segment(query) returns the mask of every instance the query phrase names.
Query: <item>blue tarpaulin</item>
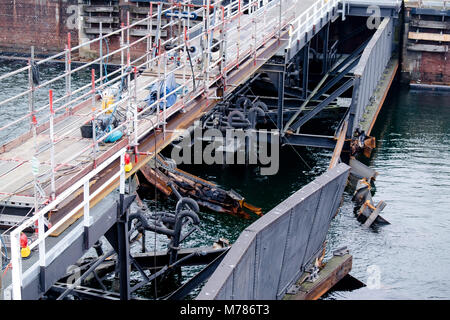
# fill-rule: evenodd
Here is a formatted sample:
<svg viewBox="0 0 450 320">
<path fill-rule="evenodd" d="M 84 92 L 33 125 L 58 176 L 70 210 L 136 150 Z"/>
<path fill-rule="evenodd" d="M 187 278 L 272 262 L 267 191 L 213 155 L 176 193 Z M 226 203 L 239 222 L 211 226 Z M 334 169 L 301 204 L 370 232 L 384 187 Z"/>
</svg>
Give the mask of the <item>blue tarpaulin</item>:
<svg viewBox="0 0 450 320">
<path fill-rule="evenodd" d="M 166 94 L 168 94 L 166 98 L 167 103 L 166 108 L 168 108 L 174 105 L 177 99 L 177 95 L 178 91 L 173 91 L 181 85 L 176 83 L 175 78 L 173 73 L 167 77 L 166 81 L 162 81 L 153 84 L 146 88 L 151 91 L 145 100 L 147 102 L 147 106 L 149 106 L 156 102 L 158 98 L 158 89 L 159 91 L 159 96 L 161 99 L 164 95 L 164 82 L 166 85 Z M 164 108 L 164 101 L 160 101 L 160 108 Z"/>
</svg>

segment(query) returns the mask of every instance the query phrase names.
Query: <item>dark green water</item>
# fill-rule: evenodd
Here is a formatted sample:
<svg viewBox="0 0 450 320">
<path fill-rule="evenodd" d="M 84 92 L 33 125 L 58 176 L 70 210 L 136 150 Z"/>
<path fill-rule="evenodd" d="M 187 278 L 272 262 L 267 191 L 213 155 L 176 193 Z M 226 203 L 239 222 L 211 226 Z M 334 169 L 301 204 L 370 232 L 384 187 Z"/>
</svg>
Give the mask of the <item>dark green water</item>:
<svg viewBox="0 0 450 320">
<path fill-rule="evenodd" d="M 377 139 L 377 148 L 367 163 L 380 173 L 376 183 L 375 203 L 382 199 L 388 204 L 382 214 L 392 224 L 377 229 L 365 230 L 354 220 L 348 194 L 340 215 L 333 222 L 329 234 L 330 246 L 348 245 L 354 258 L 352 274 L 366 283 L 370 274 L 367 270 L 368 266 L 377 266 L 380 272 L 380 289 L 364 288 L 356 291 L 344 293 L 334 293 L 328 297 L 338 299 L 450 299 L 450 251 L 448 246 L 450 237 L 450 94 L 428 92 L 410 91 L 406 88 L 393 87 L 380 115 L 372 133 Z"/>
<path fill-rule="evenodd" d="M 421 299 L 450 298 L 450 251 L 447 246 L 450 241 L 450 95 L 430 92 L 414 92 L 405 87 L 394 87 L 387 99 L 372 133 L 377 139 L 377 147 L 366 163 L 379 172 L 374 201 L 383 200 L 388 204 L 381 215 L 392 223 L 387 226 L 366 230 L 355 219 L 349 193 L 345 193 L 345 200 L 340 213 L 332 223 L 328 237 L 330 251 L 344 245 L 348 246 L 353 256 L 353 268 L 351 274 L 365 282 L 369 282 L 367 268 L 374 265 L 380 272 L 380 287 L 376 289 L 365 288 L 351 292 L 335 292 L 327 295 L 326 299 Z M 280 172 L 275 176 L 260 176 L 256 167 L 191 166 L 182 168 L 192 173 L 217 183 L 225 189 L 234 189 L 245 197 L 249 203 L 261 207 L 265 213 L 326 170 L 331 154 L 327 151 L 313 150 L 309 151 L 284 147 L 281 153 Z M 251 222 L 227 215 L 201 212 L 201 230 L 187 240 L 182 246 L 210 245 L 221 236 L 234 242 L 242 230 Z M 26 76 L 12 83 L 0 83 L 0 99 L 4 99 L 7 91 L 25 88 L 27 84 Z M 24 101 L 1 111 L 0 123 L 11 113 L 24 115 L 28 109 L 28 104 Z M 14 70 L 20 64 L 0 61 L 0 74 Z M 158 209 L 174 210 L 174 201 L 158 201 Z M 165 237 L 156 237 L 156 247 L 165 248 Z M 148 249 L 154 248 L 155 238 L 147 237 Z M 150 297 L 152 289 L 143 289 L 140 294 Z M 83 84 L 90 80 L 88 75 L 79 79 Z M 193 273 L 196 269 L 186 270 L 185 277 Z M 62 70 L 57 65 L 54 72 Z"/>
</svg>

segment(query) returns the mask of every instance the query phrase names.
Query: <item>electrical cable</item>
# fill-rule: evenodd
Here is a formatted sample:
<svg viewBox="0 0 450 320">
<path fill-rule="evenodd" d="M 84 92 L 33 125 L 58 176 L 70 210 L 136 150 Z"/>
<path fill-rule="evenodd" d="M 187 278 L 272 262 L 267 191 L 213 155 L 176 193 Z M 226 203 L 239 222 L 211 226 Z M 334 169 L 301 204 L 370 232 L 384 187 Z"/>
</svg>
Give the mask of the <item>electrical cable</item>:
<svg viewBox="0 0 450 320">
<path fill-rule="evenodd" d="M 106 82 L 109 82 L 108 78 L 107 65 L 109 62 L 109 48 L 108 41 L 105 37 L 103 40 L 104 40 L 106 45 L 107 55 L 106 60 L 103 65 L 104 69 L 105 77 Z M 103 62 L 103 57 L 102 60 Z"/>
<path fill-rule="evenodd" d="M 193 67 L 192 60 L 190 54 L 189 48 L 187 46 L 187 42 L 185 39 L 185 49 L 188 55 L 188 57 L 190 65 L 193 81 L 193 91 L 195 92 L 196 90 L 195 75 Z"/>
</svg>

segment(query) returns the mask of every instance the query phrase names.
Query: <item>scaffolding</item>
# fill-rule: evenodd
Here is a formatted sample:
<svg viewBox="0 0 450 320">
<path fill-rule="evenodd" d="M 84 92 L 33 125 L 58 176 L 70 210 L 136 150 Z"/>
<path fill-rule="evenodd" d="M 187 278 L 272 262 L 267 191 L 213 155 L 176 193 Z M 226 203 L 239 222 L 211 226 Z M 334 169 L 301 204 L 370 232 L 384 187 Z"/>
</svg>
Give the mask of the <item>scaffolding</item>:
<svg viewBox="0 0 450 320">
<path fill-rule="evenodd" d="M 20 233 L 28 227 L 36 226 L 38 238 L 31 246 L 39 248 L 39 265 L 44 268 L 47 263 L 45 239 L 79 210 L 83 209 L 85 227 L 90 225 L 89 210 L 92 199 L 119 177 L 121 194 L 124 186 L 123 156 L 127 152 L 138 154 L 141 140 L 157 130 L 166 135 L 168 123 L 173 115 L 184 111 L 200 97 L 216 101 L 222 99 L 217 89 L 230 87 L 229 75 L 250 60 L 256 66 L 259 52 L 270 40 L 277 39 L 280 49 L 290 48 L 301 36 L 314 28 L 318 20 L 338 6 L 340 0 L 232 0 L 223 6 L 221 0 L 203 0 L 203 5 L 196 5 L 187 0 L 173 3 L 151 3 L 147 17 L 131 24 L 128 12 L 126 24 L 114 32 L 103 33 L 101 22 L 98 37 L 73 47 L 69 32 L 65 51 L 37 61 L 32 50 L 28 65 L 13 72 L 0 76 L 0 81 L 13 81 L 14 77 L 27 75 L 29 85 L 27 90 L 15 94 L 0 102 L 0 108 L 5 108 L 26 98 L 28 104 L 28 111 L 0 126 L 0 138 L 2 142 L 2 162 L 12 163 L 10 170 L 0 173 L 0 179 L 7 181 L 0 190 L 0 203 L 4 206 L 18 205 L 30 209 L 34 214 L 10 232 L 13 298 L 20 299 L 23 274 L 19 248 Z M 83 200 L 61 220 L 53 226 L 47 225 L 46 216 L 59 205 L 81 190 L 84 195 Z M 89 191 L 89 182 L 116 159 L 121 159 L 121 167 L 94 192 Z M 39 66 L 58 59 L 64 59 L 65 68 L 61 74 L 44 81 L 39 80 Z M 99 48 L 99 57 L 77 67 L 73 60 L 82 49 L 91 46 Z M 73 88 L 73 78 L 91 73 L 91 81 L 78 88 Z M 120 47 L 116 50 L 104 52 L 102 47 L 115 37 L 119 37 Z M 137 39 L 131 37 L 130 32 L 147 24 L 147 34 Z M 99 130 L 97 123 L 110 123 L 113 114 L 119 120 L 116 126 L 106 126 L 106 130 Z M 104 61 L 118 61 L 116 70 L 108 73 Z M 55 87 L 60 82 L 64 83 L 64 95 L 54 96 Z M 84 139 L 80 134 L 80 127 L 87 127 L 93 136 Z M 117 92 L 109 104 L 105 102 L 106 92 Z M 48 93 L 48 99 L 36 99 L 37 91 Z M 156 88 L 156 97 L 149 99 L 149 88 Z M 192 26 L 191 19 L 201 17 L 201 22 Z M 163 40 L 160 33 L 167 29 L 168 37 Z M 156 35 L 152 34 L 154 20 L 157 20 Z M 289 38 L 283 40 L 286 29 Z M 163 24 L 163 16 L 170 18 Z M 94 66 L 99 66 L 99 71 L 95 72 Z M 119 134 L 122 139 L 114 140 Z M 138 53 L 143 46 L 144 52 Z"/>
</svg>

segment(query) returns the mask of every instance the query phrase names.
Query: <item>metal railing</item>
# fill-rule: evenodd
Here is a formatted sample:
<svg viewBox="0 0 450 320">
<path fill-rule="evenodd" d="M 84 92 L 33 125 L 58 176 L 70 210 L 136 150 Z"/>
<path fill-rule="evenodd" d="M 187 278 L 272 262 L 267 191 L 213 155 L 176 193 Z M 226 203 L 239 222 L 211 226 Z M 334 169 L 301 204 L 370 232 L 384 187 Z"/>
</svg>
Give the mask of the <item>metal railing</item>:
<svg viewBox="0 0 450 320">
<path fill-rule="evenodd" d="M 368 44 L 363 52 L 359 62 L 354 71 L 355 81 L 352 100 L 352 109 L 355 112 L 353 124 L 352 128 L 356 128 L 361 118 L 386 67 L 391 57 L 392 49 L 393 25 L 393 20 L 390 18 L 385 18 L 381 23 L 378 29 Z"/>
<path fill-rule="evenodd" d="M 51 178 L 52 198 L 57 193 L 55 181 L 72 161 L 88 155 L 92 161 L 97 161 L 99 153 L 99 145 L 120 130 L 136 145 L 139 139 L 151 130 L 152 126 L 140 131 L 141 120 L 147 119 L 149 111 L 155 110 L 150 120 L 158 127 L 162 125 L 164 132 L 167 118 L 184 107 L 202 93 L 208 94 L 207 88 L 220 77 L 226 81 L 227 74 L 250 56 L 256 56 L 256 51 L 295 17 L 295 9 L 299 0 L 279 0 L 265 1 L 251 0 L 243 6 L 241 0 L 233 0 L 226 6 L 220 6 L 220 2 L 213 3 L 209 0 L 202 6 L 190 5 L 188 1 L 163 9 L 163 4 L 158 4 L 156 11 L 151 4 L 148 17 L 130 24 L 129 14 L 127 18 L 127 25 L 103 36 L 100 24 L 100 37 L 71 48 L 70 33 L 65 51 L 36 62 L 33 53 L 27 66 L 13 72 L 0 76 L 0 81 L 5 81 L 24 73 L 28 75 L 29 89 L 0 101 L 0 108 L 27 98 L 29 107 L 27 113 L 9 121 L 0 127 L 0 133 L 14 134 L 18 128 L 29 125 L 30 129 L 24 137 L 34 139 L 34 156 L 41 163 L 46 163 L 51 166 L 46 172 L 42 172 L 33 184 L 42 195 L 42 189 L 38 185 L 48 183 Z M 98 138 L 94 129 L 91 144 L 86 145 L 75 153 L 64 159 L 59 158 L 59 164 L 55 164 L 42 154 L 50 148 L 56 148 L 59 143 L 64 143 L 83 125 L 95 122 L 116 107 L 126 115 L 120 125 Z M 79 51 L 91 46 L 103 47 L 103 42 L 110 41 L 113 36 L 120 36 L 120 48 L 103 54 L 102 49 L 99 57 L 81 66 L 73 67 L 72 58 Z M 76 126 L 69 124 L 49 133 L 46 143 L 38 144 L 37 139 L 49 126 L 52 121 L 55 125 L 71 115 L 78 109 L 89 104 L 93 107 L 84 118 L 84 122 Z M 59 58 L 65 58 L 65 70 L 59 75 L 38 84 L 33 80 L 36 67 Z M 97 106 L 98 93 L 108 87 L 119 87 L 125 78 L 130 85 L 129 89 L 107 109 L 102 110 Z M 149 86 L 161 83 L 164 85 L 163 91 L 151 105 L 139 108 L 143 101 L 137 99 Z M 64 95 L 39 103 L 35 96 L 38 91 L 49 90 L 55 85 L 63 81 L 65 86 Z M 131 83 L 131 74 L 136 74 L 138 69 L 156 67 L 157 73 L 149 81 L 137 80 Z M 187 11 L 187 19 L 173 19 L 162 26 L 160 17 L 181 7 Z M 147 35 L 134 41 L 130 42 L 130 30 L 146 22 L 149 30 Z M 104 60 L 120 57 L 120 67 L 107 75 L 103 74 Z M 91 73 L 91 81 L 76 89 L 72 88 L 73 78 L 81 73 Z M 182 79 L 177 88 L 167 93 L 166 80 L 177 73 L 182 73 Z M 185 31 L 176 36 L 162 40 L 160 34 L 162 30 L 177 26 Z M 145 40 L 147 52 L 131 61 L 131 51 L 138 48 Z M 202 14 L 204 22 L 190 27 L 189 16 L 194 13 Z M 182 96 L 175 106 L 167 107 L 167 98 L 175 93 Z M 3 151 L 9 151 L 16 147 L 19 138 L 4 142 Z M 155 39 L 151 35 L 150 28 L 155 19 L 159 20 Z M 194 72 L 190 72 L 190 63 L 197 59 L 201 61 Z M 100 78 L 90 68 L 95 64 L 100 66 Z M 189 54 L 186 48 L 197 48 L 197 54 Z M 219 54 L 212 53 L 216 48 L 220 47 Z M 213 45 L 213 37 L 217 41 Z M 202 85 L 195 86 L 195 82 Z"/>
<path fill-rule="evenodd" d="M 338 0 L 318 0 L 305 12 L 299 12 L 301 0 L 251 0 L 244 5 L 242 0 L 233 0 L 224 7 L 218 1 L 211 5 L 211 0 L 205 0 L 204 5 L 196 6 L 186 1 L 163 8 L 163 4 L 150 5 L 148 17 L 131 24 L 129 14 L 126 23 L 119 30 L 103 35 L 100 24 L 100 36 L 85 43 L 72 47 L 70 37 L 65 51 L 36 62 L 32 56 L 27 66 L 13 72 L 0 76 L 0 82 L 23 73 L 28 73 L 29 88 L 0 102 L 0 108 L 21 98 L 28 99 L 29 108 L 27 113 L 1 127 L 0 132 L 24 122 L 30 124 L 30 131 L 26 135 L 35 141 L 35 158 L 40 157 L 39 162 L 49 163 L 49 171 L 34 176 L 35 192 L 35 214 L 11 232 L 11 255 L 13 299 L 20 299 L 23 275 L 19 244 L 21 231 L 37 223 L 38 237 L 30 248 L 39 247 L 39 264 L 44 268 L 47 264 L 45 241 L 50 234 L 80 210 L 84 210 L 83 224 L 90 226 L 89 201 L 120 176 L 120 188 L 123 193 L 125 175 L 123 167 L 124 148 L 103 162 L 97 163 L 95 169 L 64 190 L 57 190 L 56 181 L 66 165 L 82 157 L 91 159 L 77 164 L 82 165 L 98 160 L 100 152 L 105 152 L 111 148 L 101 149 L 99 144 L 119 130 L 124 132 L 130 146 L 137 148 L 139 141 L 153 129 L 161 126 L 165 134 L 167 118 L 181 110 L 202 93 L 210 100 L 218 97 L 209 97 L 209 87 L 219 79 L 223 79 L 225 86 L 230 72 L 246 60 L 257 57 L 257 51 L 271 39 L 280 38 L 281 31 L 289 25 L 293 25 L 294 29 L 289 38 L 289 43 L 314 26 L 322 14 L 337 4 Z M 56 163 L 55 158 L 56 147 L 80 129 L 80 124 L 93 123 L 117 107 L 126 115 L 121 124 L 98 137 L 94 126 L 92 139 L 88 145 Z M 73 67 L 72 60 L 77 51 L 91 45 L 102 47 L 102 42 L 114 36 L 120 36 L 120 48 L 105 53 L 101 49 L 99 58 L 78 67 Z M 45 215 L 75 192 L 79 192 L 81 187 L 84 191 L 84 200 L 59 221 L 45 232 Z M 62 74 L 39 84 L 32 80 L 35 67 L 64 56 L 66 68 Z M 107 88 L 121 85 L 126 79 L 129 89 L 105 109 L 98 108 L 98 91 Z M 121 164 L 119 171 L 93 193 L 89 193 L 89 181 L 120 156 Z M 91 106 L 91 110 L 83 115 L 83 122 L 55 127 L 63 119 L 82 109 Z M 91 71 L 91 82 L 72 91 L 72 81 L 75 73 Z M 120 67 L 109 74 L 103 74 L 104 60 L 120 56 Z M 130 29 L 147 22 L 148 34 L 131 42 Z M 152 84 L 158 86 L 157 98 L 150 105 L 140 98 Z M 161 15 L 173 13 L 174 9 L 187 13 L 187 18 L 170 19 L 167 24 L 161 24 Z M 49 89 L 49 100 L 38 106 L 34 94 L 44 88 Z M 177 26 L 181 33 L 163 40 L 159 31 Z M 64 95 L 54 98 L 52 87 L 58 81 L 65 81 Z M 49 181 L 50 193 L 42 203 L 37 200 L 42 190 L 38 185 Z M 203 23 L 191 26 L 190 21 L 191 12 L 203 15 Z M 136 49 L 140 44 L 145 44 L 145 53 L 132 60 L 132 49 Z M 169 91 L 166 80 L 175 75 L 182 81 Z M 37 139 L 48 128 L 48 136 L 43 136 L 48 142 L 45 148 L 39 146 Z M 151 70 L 153 76 L 145 77 L 136 76 L 140 68 Z M 173 94 L 180 95 L 175 104 L 169 107 L 168 100 Z M 155 38 L 151 36 L 152 24 L 156 18 L 158 24 Z M 14 140 L 3 145 L 3 151 L 13 150 Z M 100 77 L 96 77 L 94 69 L 89 69 L 95 64 L 100 64 Z M 192 47 L 197 48 L 196 54 L 189 54 Z M 44 152 L 48 149 L 52 150 L 46 159 Z M 131 82 L 132 73 L 135 77 Z"/>
<path fill-rule="evenodd" d="M 10 233 L 11 249 L 12 283 L 12 295 L 13 299 L 21 299 L 21 293 L 23 273 L 22 268 L 22 261 L 20 253 L 20 237 L 22 232 L 27 228 L 34 228 L 37 221 L 38 237 L 29 247 L 32 250 L 37 247 L 39 256 L 39 263 L 40 267 L 47 267 L 46 238 L 48 237 L 71 218 L 75 214 L 83 209 L 83 223 L 84 227 L 90 227 L 92 223 L 92 218 L 90 214 L 90 201 L 111 184 L 115 180 L 119 177 L 120 183 L 120 193 L 124 195 L 125 189 L 125 181 L 124 158 L 126 147 L 118 152 L 91 172 L 55 198 L 55 199 L 24 222 Z M 56 208 L 56 206 L 82 188 L 83 190 L 83 200 L 59 221 L 45 231 L 44 226 L 44 220 L 46 215 Z M 120 158 L 120 165 L 119 170 L 91 194 L 90 190 L 90 181 L 101 171 L 118 158 Z"/>
<path fill-rule="evenodd" d="M 313 26 L 317 25 L 320 19 L 338 5 L 341 0 L 320 0 L 315 3 L 309 8 L 305 11 L 293 21 L 291 22 L 290 27 L 289 34 L 290 38 L 288 48 L 291 48 L 294 43 L 300 40 L 302 36 L 313 28 Z"/>
</svg>

